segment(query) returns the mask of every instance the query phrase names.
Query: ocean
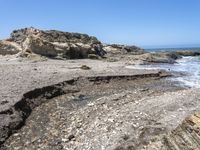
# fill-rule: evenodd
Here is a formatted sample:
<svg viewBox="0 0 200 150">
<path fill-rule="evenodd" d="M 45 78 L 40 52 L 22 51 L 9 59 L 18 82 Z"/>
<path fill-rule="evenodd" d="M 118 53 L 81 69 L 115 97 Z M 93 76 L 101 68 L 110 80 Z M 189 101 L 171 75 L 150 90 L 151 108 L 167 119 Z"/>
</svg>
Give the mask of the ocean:
<svg viewBox="0 0 200 150">
<path fill-rule="evenodd" d="M 176 75 L 170 78 L 170 80 L 172 80 L 177 81 L 180 85 L 191 88 L 200 88 L 200 56 L 196 56 L 194 57 L 188 56 L 190 57 L 183 57 L 180 59 L 178 59 L 176 64 L 164 64 L 146 65 L 142 65 L 132 66 L 133 68 L 138 69 L 162 69 L 168 71 L 170 70 L 172 72 L 178 72 L 178 75 Z M 200 52 L 200 48 L 169 48 L 165 49 L 147 49 L 147 51 L 152 52 L 165 51 L 169 51 L 186 50 L 199 50 Z"/>
<path fill-rule="evenodd" d="M 165 52 L 172 51 L 181 51 L 185 50 L 192 51 L 196 51 L 196 50 L 200 51 L 200 47 L 189 47 L 187 48 L 156 48 L 152 49 L 154 48 L 149 49 L 145 49 L 145 51 L 150 52 L 164 52 L 167 51 Z"/>
</svg>

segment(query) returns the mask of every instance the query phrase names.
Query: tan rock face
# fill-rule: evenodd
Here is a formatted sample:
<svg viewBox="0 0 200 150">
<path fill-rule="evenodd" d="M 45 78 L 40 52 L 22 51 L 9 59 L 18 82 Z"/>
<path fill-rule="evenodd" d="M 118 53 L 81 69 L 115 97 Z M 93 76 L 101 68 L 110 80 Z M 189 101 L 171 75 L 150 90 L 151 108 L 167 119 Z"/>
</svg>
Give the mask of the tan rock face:
<svg viewBox="0 0 200 150">
<path fill-rule="evenodd" d="M 48 42 L 44 41 L 39 38 L 34 37 L 31 36 L 27 38 L 26 37 L 25 41 L 24 41 L 22 46 L 24 51 L 27 52 L 33 53 L 45 56 L 52 57 L 56 57 L 59 53 L 57 49 L 56 51 L 56 47 L 52 44 Z"/>
<path fill-rule="evenodd" d="M 90 54 L 94 54 L 100 56 L 104 56 L 105 52 L 102 47 L 103 47 L 100 41 L 99 41 L 94 37 L 89 36 L 85 34 L 76 33 L 72 33 L 57 31 L 54 30 L 44 31 L 32 28 L 24 28 L 26 29 L 16 30 L 11 33 L 10 42 L 1 44 L 2 46 L 0 54 L 6 55 L 7 54 L 15 54 L 20 52 L 23 56 L 23 53 L 32 53 L 36 54 L 53 58 L 57 57 L 58 58 L 76 59 L 81 58 L 88 58 L 89 53 Z M 15 45 L 18 45 L 17 50 Z"/>
<path fill-rule="evenodd" d="M 0 55 L 11 55 L 19 53 L 21 50 L 20 44 L 19 46 L 17 43 L 9 41 L 3 40 L 1 41 L 0 42 Z"/>
</svg>

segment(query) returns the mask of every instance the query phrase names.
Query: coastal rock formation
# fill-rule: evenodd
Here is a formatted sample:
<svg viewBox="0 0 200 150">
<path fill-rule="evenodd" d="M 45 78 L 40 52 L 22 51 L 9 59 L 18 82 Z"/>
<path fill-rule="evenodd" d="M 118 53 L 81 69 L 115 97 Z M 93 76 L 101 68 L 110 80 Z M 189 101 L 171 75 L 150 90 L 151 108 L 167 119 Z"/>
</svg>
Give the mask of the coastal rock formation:
<svg viewBox="0 0 200 150">
<path fill-rule="evenodd" d="M 144 53 L 144 49 L 134 46 L 120 45 L 116 44 L 112 44 L 110 45 L 104 45 L 104 47 L 103 47 L 106 52 L 110 54 L 130 54 L 139 55 Z"/>
<path fill-rule="evenodd" d="M 140 56 L 140 60 L 142 60 L 147 63 L 168 63 L 172 64 L 177 62 L 175 60 L 179 58 L 179 56 L 171 53 L 147 53 L 145 54 L 144 54 Z"/>
<path fill-rule="evenodd" d="M 12 32 L 10 38 L 6 40 L 0 40 L 0 55 L 13 55 L 18 54 L 17 56 L 25 57 L 30 56 L 36 56 L 34 55 L 44 56 L 49 58 L 64 59 L 80 59 L 84 58 L 97 59 L 105 56 L 109 59 L 117 60 L 120 58 L 124 58 L 124 60 L 129 60 L 128 56 L 129 57 L 133 57 L 132 62 L 136 64 L 141 63 L 141 64 L 158 63 L 176 63 L 176 59 L 180 58 L 183 56 L 196 56 L 200 55 L 200 51 L 186 51 L 166 52 L 148 53 L 144 51 L 145 50 L 136 46 L 132 46 L 113 44 L 103 44 L 95 37 L 90 36 L 86 34 L 74 33 L 65 32 L 53 30 L 49 30 L 45 31 L 33 28 L 23 28 L 25 29 L 16 30 Z"/>
<path fill-rule="evenodd" d="M 184 51 L 167 52 L 163 52 L 151 53 L 146 53 L 138 56 L 137 59 L 141 61 L 141 64 L 145 64 L 160 63 L 167 63 L 172 64 L 176 63 L 176 60 L 182 58 L 184 56 L 200 56 L 200 51 L 186 51 L 182 50 Z"/>
<path fill-rule="evenodd" d="M 199 134 L 200 130 L 200 115 L 196 114 L 186 118 L 182 123 L 182 124 L 177 127 L 177 128 L 167 135 L 166 135 L 159 140 L 156 141 L 150 144 L 143 149 L 146 150 L 169 150 L 167 149 L 174 150 L 196 150 L 200 148 L 200 138 Z"/>
<path fill-rule="evenodd" d="M 173 52 L 171 53 L 179 56 L 200 56 L 200 51 L 195 50 L 197 51 L 192 51 L 186 50 L 184 51 L 179 51 Z"/>
<path fill-rule="evenodd" d="M 22 57 L 24 53 L 25 54 L 36 54 L 49 57 L 52 58 L 64 58 L 71 59 L 88 58 L 88 54 L 93 54 L 102 57 L 106 52 L 103 50 L 101 42 L 97 40 L 97 38 L 89 36 L 85 34 L 75 33 L 63 32 L 54 30 L 44 31 L 38 29 L 32 28 L 26 28 L 24 29 L 16 30 L 11 33 L 11 36 L 9 40 L 11 42 L 1 41 L 1 45 L 0 54 L 15 54 L 20 52 Z"/>
<path fill-rule="evenodd" d="M 134 46 L 121 45 L 113 44 L 109 45 L 103 44 L 95 37 L 89 36 L 87 34 L 73 33 L 59 31 L 53 30 L 49 30 L 45 31 L 33 28 L 26 28 L 22 29 L 13 31 L 9 39 L 0 41 L 0 55 L 8 55 L 19 54 L 19 56 L 26 57 L 34 54 L 44 56 L 51 58 L 79 59 L 84 58 L 99 59 L 97 58 L 102 57 L 106 54 L 108 54 L 107 56 L 130 54 L 137 55 L 144 54 L 144 49 Z"/>
</svg>

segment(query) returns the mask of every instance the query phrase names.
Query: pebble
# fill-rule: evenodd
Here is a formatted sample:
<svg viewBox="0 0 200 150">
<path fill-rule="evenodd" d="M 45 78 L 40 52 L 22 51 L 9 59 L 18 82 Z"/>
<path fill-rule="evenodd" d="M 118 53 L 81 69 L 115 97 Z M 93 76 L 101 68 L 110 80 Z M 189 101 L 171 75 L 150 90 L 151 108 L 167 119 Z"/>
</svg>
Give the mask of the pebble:
<svg viewBox="0 0 200 150">
<path fill-rule="evenodd" d="M 91 107 L 92 106 L 94 106 L 94 103 L 88 103 L 87 105 Z"/>
<path fill-rule="evenodd" d="M 62 142 L 68 142 L 70 140 L 68 139 L 64 139 L 63 137 Z"/>
<path fill-rule="evenodd" d="M 72 134 L 68 136 L 68 140 L 70 141 L 75 139 L 75 136 Z"/>
</svg>

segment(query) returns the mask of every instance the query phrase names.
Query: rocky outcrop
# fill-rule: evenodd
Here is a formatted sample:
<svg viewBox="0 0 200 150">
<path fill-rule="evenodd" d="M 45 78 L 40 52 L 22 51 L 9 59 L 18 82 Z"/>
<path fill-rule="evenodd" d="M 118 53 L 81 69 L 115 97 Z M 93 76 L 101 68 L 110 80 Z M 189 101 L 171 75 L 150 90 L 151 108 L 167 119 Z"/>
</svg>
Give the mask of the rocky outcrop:
<svg viewBox="0 0 200 150">
<path fill-rule="evenodd" d="M 24 29 L 16 30 L 11 33 L 11 35 L 10 40 L 9 38 L 10 43 L 6 43 L 2 41 L 1 47 L 5 48 L 0 52 L 3 54 L 15 54 L 20 52 L 21 56 L 25 56 L 22 54 L 27 53 L 32 54 L 36 54 L 53 58 L 64 58 L 71 59 L 88 58 L 88 54 L 93 54 L 102 57 L 105 53 L 102 46 L 101 42 L 97 40 L 97 38 L 89 36 L 85 34 L 75 33 L 63 32 L 54 30 L 44 31 L 33 28 L 26 28 Z M 13 49 L 14 46 L 17 45 L 18 49 Z"/>
<path fill-rule="evenodd" d="M 200 51 L 196 50 L 197 51 L 190 51 L 186 50 L 184 51 L 179 51 L 173 52 L 171 53 L 179 56 L 200 56 Z"/>
<path fill-rule="evenodd" d="M 145 147 L 143 150 L 198 150 L 200 147 L 200 135 L 199 137 L 200 129 L 200 116 L 199 114 L 195 114 L 185 119 L 182 123 L 182 124 L 177 127 L 177 128 L 167 135 L 165 135 L 159 140 L 157 140 L 154 142 Z"/>
<path fill-rule="evenodd" d="M 31 36 L 40 37 L 40 38 L 45 40 L 48 42 L 68 43 L 78 43 L 91 44 L 89 43 L 96 44 L 101 44 L 101 42 L 97 40 L 97 38 L 86 35 L 88 34 L 73 33 L 65 32 L 54 30 L 49 30 L 45 31 L 33 28 L 26 28 L 24 29 L 16 30 L 11 33 L 11 38 L 14 42 L 18 43 L 22 43 L 27 37 L 31 35 Z"/>
<path fill-rule="evenodd" d="M 184 56 L 200 56 L 200 51 L 176 51 L 174 52 L 164 52 L 150 53 L 146 53 L 139 56 L 138 59 L 142 61 L 142 64 L 157 63 L 167 63 L 171 64 L 176 63 L 176 60 L 183 57 Z"/>
<path fill-rule="evenodd" d="M 139 59 L 146 63 L 168 63 L 172 64 L 177 62 L 175 60 L 179 58 L 179 56 L 171 54 L 172 53 L 147 53 L 142 55 L 141 55 Z"/>
<path fill-rule="evenodd" d="M 104 45 L 104 50 L 109 54 L 132 54 L 137 55 L 142 54 L 144 53 L 144 49 L 138 48 L 140 47 L 133 46 L 121 45 L 113 44 L 111 45 Z"/>
<path fill-rule="evenodd" d="M 73 59 L 79 59 L 86 58 L 97 59 L 106 55 L 108 58 L 114 57 L 119 58 L 119 56 L 124 56 L 127 54 L 135 55 L 139 55 L 138 59 L 145 63 L 175 63 L 177 58 L 184 56 L 196 56 L 200 55 L 200 51 L 183 51 L 169 52 L 147 53 L 143 49 L 135 46 L 120 45 L 116 44 L 104 45 L 95 37 L 90 36 L 86 34 L 74 33 L 65 32 L 53 30 L 49 30 L 45 31 L 33 28 L 23 28 L 25 29 L 16 30 L 12 32 L 10 38 L 6 40 L 0 40 L 0 55 L 10 55 L 19 54 L 18 56 L 26 57 L 35 55 L 45 56 L 50 58 Z"/>
<path fill-rule="evenodd" d="M 11 55 L 19 53 L 21 50 L 20 44 L 19 46 L 17 43 L 6 40 L 2 40 L 1 42 L 0 40 L 0 55 Z"/>
</svg>

